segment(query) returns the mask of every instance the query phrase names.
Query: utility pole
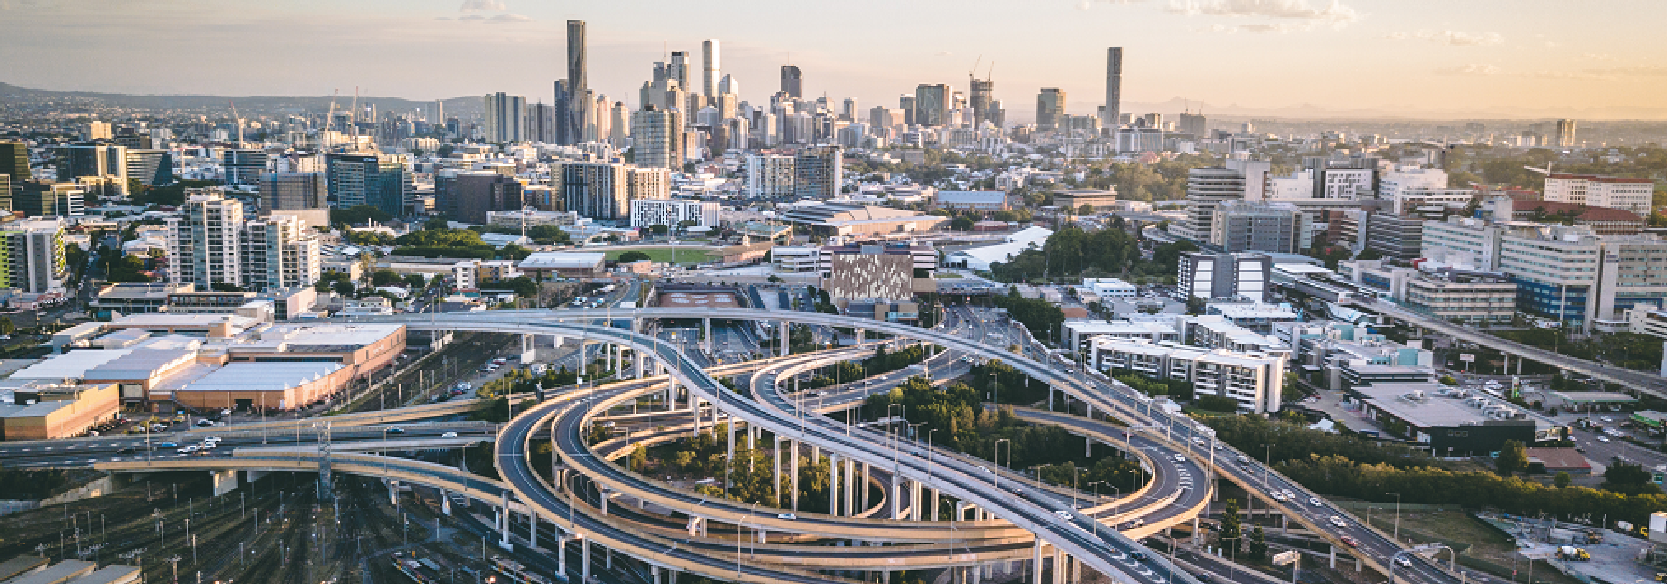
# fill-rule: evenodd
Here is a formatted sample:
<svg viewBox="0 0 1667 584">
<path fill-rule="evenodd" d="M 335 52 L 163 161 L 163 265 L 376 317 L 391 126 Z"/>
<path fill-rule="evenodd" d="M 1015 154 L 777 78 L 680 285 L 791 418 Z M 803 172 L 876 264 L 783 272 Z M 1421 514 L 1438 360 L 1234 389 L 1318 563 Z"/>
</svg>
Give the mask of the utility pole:
<svg viewBox="0 0 1667 584">
<path fill-rule="evenodd" d="M 173 584 L 178 584 L 178 579 L 177 564 L 182 558 L 176 554 L 166 559 L 172 564 L 172 578 Z"/>
</svg>

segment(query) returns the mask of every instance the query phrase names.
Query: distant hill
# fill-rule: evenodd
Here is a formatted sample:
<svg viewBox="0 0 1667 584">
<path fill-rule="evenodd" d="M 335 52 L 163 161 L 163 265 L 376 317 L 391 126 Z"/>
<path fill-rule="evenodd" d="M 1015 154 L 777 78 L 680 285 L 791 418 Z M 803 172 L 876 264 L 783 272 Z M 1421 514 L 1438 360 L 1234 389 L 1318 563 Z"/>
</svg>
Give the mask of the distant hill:
<svg viewBox="0 0 1667 584">
<path fill-rule="evenodd" d="M 141 95 L 72 91 L 58 91 L 27 88 L 0 82 L 0 101 L 27 102 L 60 99 L 87 100 L 109 107 L 155 110 L 196 110 L 221 111 L 228 108 L 228 103 L 235 103 L 241 113 L 279 114 L 328 111 L 332 100 L 331 96 L 217 96 L 195 95 Z M 406 111 L 432 108 L 433 101 L 416 101 L 394 97 L 358 96 L 360 107 L 374 105 L 379 112 Z M 470 96 L 443 99 L 444 107 L 448 116 L 479 114 L 482 109 L 481 97 Z M 354 96 L 347 95 L 334 97 L 338 110 L 345 111 L 354 103 Z"/>
</svg>

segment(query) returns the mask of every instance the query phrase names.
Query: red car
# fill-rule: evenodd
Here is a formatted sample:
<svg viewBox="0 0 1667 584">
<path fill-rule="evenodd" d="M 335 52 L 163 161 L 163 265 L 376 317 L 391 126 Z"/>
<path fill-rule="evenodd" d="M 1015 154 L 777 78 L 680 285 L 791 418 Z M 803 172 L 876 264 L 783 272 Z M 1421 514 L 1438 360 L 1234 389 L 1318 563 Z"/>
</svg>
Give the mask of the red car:
<svg viewBox="0 0 1667 584">
<path fill-rule="evenodd" d="M 1355 539 L 1350 536 L 1345 535 L 1340 538 L 1346 544 L 1352 547 L 1359 547 L 1359 542 Z"/>
</svg>

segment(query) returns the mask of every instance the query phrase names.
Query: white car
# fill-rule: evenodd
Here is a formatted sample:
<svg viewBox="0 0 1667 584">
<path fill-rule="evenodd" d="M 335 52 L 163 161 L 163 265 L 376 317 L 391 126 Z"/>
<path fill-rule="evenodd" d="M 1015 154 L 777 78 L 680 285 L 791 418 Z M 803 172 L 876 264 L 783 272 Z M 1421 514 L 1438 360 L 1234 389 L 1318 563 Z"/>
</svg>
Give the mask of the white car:
<svg viewBox="0 0 1667 584">
<path fill-rule="evenodd" d="M 788 520 L 797 520 L 796 514 L 790 513 L 783 513 L 777 515 L 777 519 Z"/>
<path fill-rule="evenodd" d="M 1395 563 L 1403 567 L 1411 568 L 1412 563 L 1408 557 L 1403 555 L 1395 557 Z"/>
<path fill-rule="evenodd" d="M 1607 443 L 1611 441 L 1609 437 L 1600 435 L 1596 439 L 1600 442 Z"/>
<path fill-rule="evenodd" d="M 1056 510 L 1054 514 L 1060 517 L 1060 518 L 1068 520 L 1072 519 L 1071 512 L 1066 510 Z"/>
<path fill-rule="evenodd" d="M 1183 463 L 1187 460 L 1185 456 L 1181 454 L 1176 454 L 1174 457 L 1176 462 L 1180 462 Z"/>
<path fill-rule="evenodd" d="M 458 433 L 454 431 L 444 432 L 440 437 L 443 438 L 454 438 L 458 437 Z"/>
<path fill-rule="evenodd" d="M 1347 524 L 1340 516 L 1334 515 L 1329 518 L 1329 522 L 1335 526 L 1340 528 L 1347 527 Z"/>
<path fill-rule="evenodd" d="M 1309 502 L 1312 506 L 1319 507 L 1323 505 L 1322 501 L 1316 497 L 1310 497 Z"/>
</svg>

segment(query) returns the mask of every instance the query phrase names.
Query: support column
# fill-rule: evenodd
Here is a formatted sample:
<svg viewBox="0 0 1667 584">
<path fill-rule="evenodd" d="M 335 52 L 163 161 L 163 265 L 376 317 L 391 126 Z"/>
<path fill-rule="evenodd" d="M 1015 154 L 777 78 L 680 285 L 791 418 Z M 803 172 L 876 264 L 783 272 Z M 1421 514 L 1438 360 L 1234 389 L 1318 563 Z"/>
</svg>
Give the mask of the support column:
<svg viewBox="0 0 1667 584">
<path fill-rule="evenodd" d="M 940 489 L 931 489 L 930 494 L 931 504 L 929 521 L 939 521 L 940 495 Z"/>
<path fill-rule="evenodd" d="M 451 515 L 451 507 L 449 493 L 444 490 L 441 490 L 442 513 L 447 516 Z"/>
<path fill-rule="evenodd" d="M 537 550 L 538 520 L 536 513 L 529 512 L 528 516 L 529 522 L 529 547 L 533 550 Z"/>
<path fill-rule="evenodd" d="M 512 546 L 509 529 L 510 521 L 510 505 L 511 501 L 509 492 L 505 491 L 502 496 L 503 502 L 501 509 L 501 539 L 499 543 L 500 547 L 506 550 L 510 550 Z"/>
<path fill-rule="evenodd" d="M 1043 584 L 1042 579 L 1042 550 L 1044 543 L 1039 536 L 1036 540 L 1033 548 L 1032 567 L 1032 584 Z"/>
<path fill-rule="evenodd" d="M 1053 411 L 1055 406 L 1054 403 L 1054 397 L 1055 393 L 1054 389 L 1050 386 L 1048 390 L 1048 404 L 1047 406 L 1049 411 Z"/>
<path fill-rule="evenodd" d="M 565 579 L 567 571 L 566 552 L 567 542 L 575 536 L 571 534 L 557 535 L 557 543 L 558 575 Z"/>
<path fill-rule="evenodd" d="M 782 458 L 781 438 L 779 434 L 773 436 L 773 454 L 772 458 L 773 474 L 774 480 L 772 484 L 772 491 L 775 495 L 774 507 L 781 508 L 781 490 Z"/>
<path fill-rule="evenodd" d="M 1092 452 L 1093 440 L 1091 437 L 1085 436 L 1085 458 L 1092 459 Z"/>
<path fill-rule="evenodd" d="M 580 539 L 581 551 L 581 560 L 582 564 L 581 571 L 581 582 L 587 583 L 591 582 L 591 576 L 590 545 L 588 539 Z"/>
<path fill-rule="evenodd" d="M 922 485 L 919 481 L 909 480 L 910 490 L 910 519 L 914 521 L 920 521 L 923 509 L 922 500 Z"/>
<path fill-rule="evenodd" d="M 1336 549 L 1335 545 L 1328 545 L 1329 550 L 1328 557 L 1328 567 L 1335 570 L 1336 564 Z"/>
<path fill-rule="evenodd" d="M 693 419 L 694 429 L 694 435 L 697 436 L 702 432 L 701 405 L 701 399 L 689 387 L 688 394 L 689 394 L 688 401 Z"/>
<path fill-rule="evenodd" d="M 521 351 L 520 360 L 522 364 L 530 364 L 536 360 L 536 339 L 534 335 L 528 334 L 523 334 L 521 340 Z"/>
<path fill-rule="evenodd" d="M 713 353 L 713 342 L 711 328 L 711 321 L 710 317 L 702 317 L 703 335 L 703 344 L 708 354 Z"/>
<path fill-rule="evenodd" d="M 830 461 L 829 494 L 830 498 L 829 503 L 829 514 L 836 517 L 840 515 L 840 507 L 839 503 L 840 495 L 840 473 L 839 462 L 836 455 L 830 453 L 829 457 Z"/>
<path fill-rule="evenodd" d="M 789 326 L 787 321 L 783 320 L 779 326 L 779 355 L 783 357 L 790 355 L 789 338 Z"/>
<path fill-rule="evenodd" d="M 639 379 L 644 377 L 645 369 L 645 358 L 642 353 L 634 351 L 633 354 L 635 378 Z"/>
<path fill-rule="evenodd" d="M 657 566 L 651 566 L 652 584 L 661 584 L 661 579 L 660 568 Z"/>
<path fill-rule="evenodd" d="M 870 507 L 869 496 L 869 491 L 870 467 L 869 463 L 865 462 L 862 465 L 862 470 L 861 479 L 858 488 L 860 492 L 861 505 L 862 509 L 866 510 Z"/>
<path fill-rule="evenodd" d="M 796 513 L 798 509 L 799 490 L 799 473 L 798 469 L 799 463 L 798 459 L 799 445 L 799 441 L 790 441 L 789 446 L 789 462 L 791 497 L 791 510 Z"/>
<path fill-rule="evenodd" d="M 894 520 L 902 519 L 900 479 L 897 474 L 894 472 L 890 474 L 890 488 L 889 492 L 890 514 L 890 518 Z"/>
<path fill-rule="evenodd" d="M 1052 578 L 1053 584 L 1064 584 L 1064 573 L 1065 553 L 1059 548 L 1055 546 L 1053 555 Z"/>
<path fill-rule="evenodd" d="M 859 488 L 855 471 L 856 467 L 854 459 L 848 458 L 845 461 L 844 483 L 843 487 L 845 503 L 844 503 L 848 516 L 854 516 L 862 510 L 855 508 L 855 489 Z"/>
<path fill-rule="evenodd" d="M 725 463 L 728 466 L 732 467 L 736 449 L 736 423 L 738 420 L 733 414 L 726 425 L 727 445 Z M 727 490 L 734 487 L 726 483 L 725 487 Z M 714 414 L 716 419 L 716 408 L 714 408 Z"/>
<path fill-rule="evenodd" d="M 600 514 L 607 517 L 610 497 L 608 492 L 604 489 L 599 491 L 600 509 Z"/>
</svg>

